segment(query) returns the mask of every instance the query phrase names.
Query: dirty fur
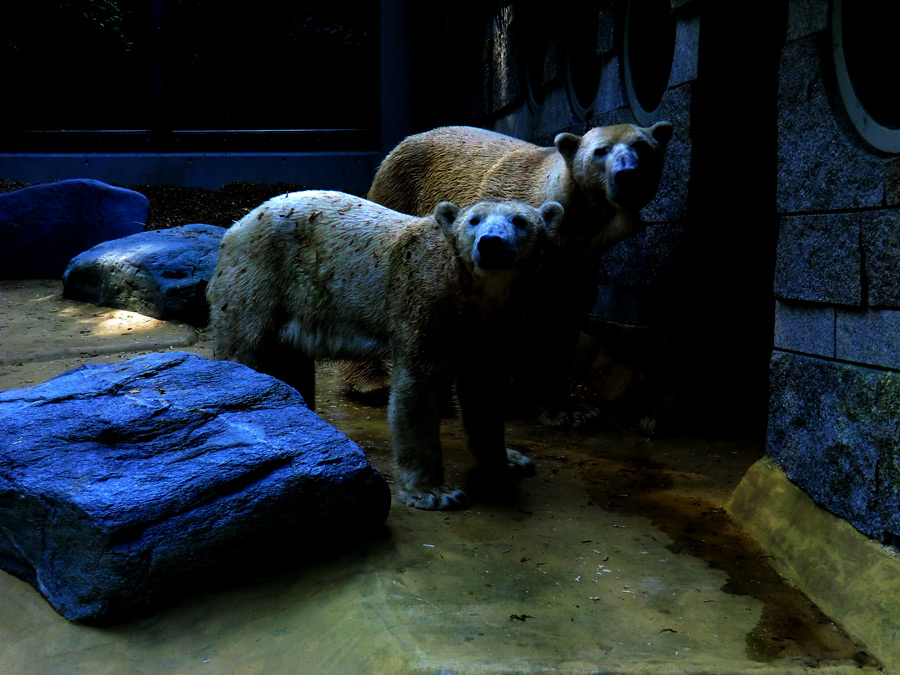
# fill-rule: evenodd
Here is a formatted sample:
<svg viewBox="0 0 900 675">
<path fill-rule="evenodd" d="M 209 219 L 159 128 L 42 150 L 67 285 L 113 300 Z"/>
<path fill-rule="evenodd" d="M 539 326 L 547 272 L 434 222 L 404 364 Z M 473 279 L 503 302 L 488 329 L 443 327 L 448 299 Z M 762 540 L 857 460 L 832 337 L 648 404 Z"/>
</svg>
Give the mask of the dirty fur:
<svg viewBox="0 0 900 675">
<path fill-rule="evenodd" d="M 463 209 L 444 201 L 425 217 L 404 215 L 366 200 L 336 192 L 308 191 L 286 194 L 268 201 L 237 222 L 223 237 L 217 267 L 207 291 L 216 358 L 239 361 L 295 385 L 312 408 L 315 404 L 314 363 L 316 359 L 391 360 L 389 422 L 399 480 L 397 499 L 408 505 L 428 509 L 455 508 L 465 501 L 461 490 L 444 482 L 439 430 L 441 396 L 455 376 L 464 429 L 483 473 L 501 481 L 534 468 L 529 459 L 503 445 L 503 410 L 487 403 L 503 393 L 507 359 L 503 346 L 518 287 L 535 269 L 549 235 L 562 219 L 563 209 L 553 202 L 536 209 L 518 202 L 481 202 Z"/>
</svg>

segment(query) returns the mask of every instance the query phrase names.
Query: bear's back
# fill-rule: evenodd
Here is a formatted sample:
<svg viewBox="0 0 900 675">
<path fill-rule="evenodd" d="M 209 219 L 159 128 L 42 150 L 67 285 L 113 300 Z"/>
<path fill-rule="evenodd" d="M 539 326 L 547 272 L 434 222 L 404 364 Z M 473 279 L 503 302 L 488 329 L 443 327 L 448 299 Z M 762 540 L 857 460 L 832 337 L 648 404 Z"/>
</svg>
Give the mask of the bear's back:
<svg viewBox="0 0 900 675">
<path fill-rule="evenodd" d="M 374 349 L 380 353 L 387 349 L 389 330 L 386 321 L 391 285 L 393 250 L 422 230 L 427 230 L 428 220 L 398 213 L 358 197 L 330 191 L 303 191 L 275 197 L 248 214 L 225 234 L 220 251 L 220 268 L 224 277 L 215 280 L 211 293 L 225 305 L 227 296 L 235 296 L 227 302 L 248 304 L 240 313 L 247 318 L 261 312 L 268 318 L 293 317 L 283 326 L 284 335 L 311 354 L 324 357 Z"/>
<path fill-rule="evenodd" d="M 221 254 L 229 256 L 232 252 L 266 267 L 269 273 L 287 275 L 301 272 L 304 276 L 319 275 L 326 280 L 336 271 L 365 271 L 379 266 L 380 252 L 390 248 L 405 229 L 416 227 L 421 219 L 399 213 L 361 198 L 334 191 L 311 190 L 284 194 L 271 199 L 252 211 L 230 228 L 223 239 Z"/>
<path fill-rule="evenodd" d="M 496 166 L 512 155 L 543 157 L 545 149 L 513 137 L 474 127 L 454 126 L 439 128 L 407 138 L 396 147 L 381 164 L 368 195 L 368 199 L 400 212 L 421 215 L 430 214 L 440 201 L 450 201 L 462 206 L 468 205 L 487 197 L 504 198 L 504 195 L 482 195 L 482 180 Z"/>
</svg>

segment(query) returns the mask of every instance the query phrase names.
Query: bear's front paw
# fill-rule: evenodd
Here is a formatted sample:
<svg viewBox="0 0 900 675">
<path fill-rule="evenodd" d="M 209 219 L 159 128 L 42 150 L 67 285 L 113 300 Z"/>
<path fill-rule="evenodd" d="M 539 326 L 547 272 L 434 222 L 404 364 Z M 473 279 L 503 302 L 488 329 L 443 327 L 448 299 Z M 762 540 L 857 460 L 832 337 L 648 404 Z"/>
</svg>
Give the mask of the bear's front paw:
<svg viewBox="0 0 900 675">
<path fill-rule="evenodd" d="M 506 465 L 509 471 L 516 477 L 526 477 L 535 475 L 536 469 L 532 460 L 520 452 L 507 447 L 506 451 L 507 457 L 507 461 Z"/>
<path fill-rule="evenodd" d="M 567 428 L 571 426 L 571 419 L 568 411 L 560 411 L 547 408 L 539 408 L 537 415 L 537 420 L 539 424 L 550 427 L 559 428 Z"/>
<path fill-rule="evenodd" d="M 538 407 L 537 416 L 539 424 L 546 426 L 558 428 L 577 428 L 592 427 L 602 422 L 604 418 L 599 408 L 578 404 L 574 404 L 567 409 L 549 405 L 542 405 Z"/>
<path fill-rule="evenodd" d="M 398 501 L 408 506 L 426 510 L 450 510 L 463 508 L 467 502 L 467 497 L 461 489 L 446 486 L 423 489 L 417 489 L 405 487 L 399 488 L 397 492 Z"/>
</svg>

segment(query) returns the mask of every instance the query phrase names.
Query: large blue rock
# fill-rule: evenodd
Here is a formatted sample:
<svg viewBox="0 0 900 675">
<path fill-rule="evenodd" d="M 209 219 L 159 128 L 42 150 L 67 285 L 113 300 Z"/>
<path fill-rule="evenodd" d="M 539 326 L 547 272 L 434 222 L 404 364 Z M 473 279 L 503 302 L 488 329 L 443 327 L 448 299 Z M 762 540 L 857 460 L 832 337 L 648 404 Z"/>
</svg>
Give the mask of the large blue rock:
<svg viewBox="0 0 900 675">
<path fill-rule="evenodd" d="M 143 194 L 90 179 L 73 179 L 33 186 L 0 195 L 0 279 L 31 278 L 59 278 L 73 257 L 101 242 L 130 235 L 144 230 L 150 204 Z"/>
<path fill-rule="evenodd" d="M 144 232 L 99 244 L 73 258 L 63 274 L 64 296 L 104 306 L 125 309 L 161 319 L 182 321 L 200 326 L 207 324 L 209 312 L 205 296 L 206 286 L 215 269 L 220 241 L 227 229 L 203 224 L 191 224 L 169 229 Z"/>
<path fill-rule="evenodd" d="M 390 507 L 390 489 L 356 444 L 310 411 L 294 388 L 239 364 L 175 352 L 138 357 L 121 363 L 84 365 L 37 386 L 0 392 L 0 566 L 32 583 L 61 615 L 72 620 L 109 621 L 146 611 L 187 592 L 297 563 L 321 551 L 335 537 L 345 541 L 382 527 Z"/>
</svg>

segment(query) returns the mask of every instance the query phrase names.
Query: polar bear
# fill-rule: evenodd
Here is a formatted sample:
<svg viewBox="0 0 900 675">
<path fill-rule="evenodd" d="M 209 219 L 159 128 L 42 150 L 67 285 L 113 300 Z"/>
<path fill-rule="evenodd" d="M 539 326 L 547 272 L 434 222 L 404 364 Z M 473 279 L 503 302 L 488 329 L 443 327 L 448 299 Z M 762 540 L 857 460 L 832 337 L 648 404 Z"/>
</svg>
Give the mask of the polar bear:
<svg viewBox="0 0 900 675">
<path fill-rule="evenodd" d="M 241 218 L 224 236 L 215 273 L 207 288 L 215 357 L 239 361 L 295 385 L 312 409 L 315 404 L 314 363 L 316 359 L 392 360 L 388 421 L 399 479 L 397 498 L 404 504 L 429 510 L 461 507 L 466 497 L 460 488 L 445 485 L 439 434 L 441 396 L 455 376 L 463 427 L 482 475 L 501 484 L 516 475 L 534 471 L 529 459 L 504 445 L 503 408 L 495 404 L 506 383 L 511 320 L 521 303 L 522 290 L 565 213 L 559 203 L 547 202 L 538 209 L 516 201 L 482 201 L 461 209 L 449 202 L 440 202 L 427 217 L 405 215 L 363 199 L 333 191 L 303 191 L 275 197 Z"/>
<path fill-rule="evenodd" d="M 580 328 L 596 296 L 596 280 L 602 253 L 644 228 L 638 213 L 656 194 L 661 175 L 665 150 L 674 130 L 669 122 L 659 122 L 647 128 L 628 124 L 592 128 L 582 136 L 569 133 L 557 134 L 553 147 L 542 147 L 498 133 L 471 127 L 443 127 L 406 138 L 385 158 L 377 172 L 367 198 L 402 213 L 424 215 L 445 199 L 463 205 L 486 199 L 513 199 L 537 206 L 551 199 L 563 205 L 566 215 L 557 230 L 555 253 L 544 263 L 537 294 L 530 299 L 529 312 L 520 329 L 524 339 L 515 367 L 518 395 L 536 407 L 538 420 L 552 426 L 564 426 L 585 418 L 571 409 L 568 393 L 572 364 Z M 343 363 L 340 372 L 351 389 L 366 392 L 387 384 L 385 367 L 370 363 Z"/>
</svg>

